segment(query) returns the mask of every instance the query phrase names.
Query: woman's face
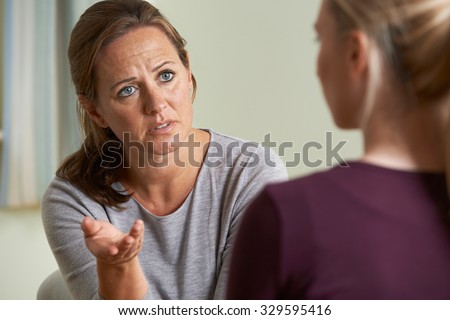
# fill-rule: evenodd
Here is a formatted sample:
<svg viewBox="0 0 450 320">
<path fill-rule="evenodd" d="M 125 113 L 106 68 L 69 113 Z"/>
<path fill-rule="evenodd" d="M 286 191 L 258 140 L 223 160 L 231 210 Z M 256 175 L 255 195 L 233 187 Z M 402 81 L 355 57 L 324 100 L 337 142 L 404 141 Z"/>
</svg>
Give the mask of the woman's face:
<svg viewBox="0 0 450 320">
<path fill-rule="evenodd" d="M 156 27 L 141 27 L 128 32 L 103 48 L 98 55 L 95 66 L 97 98 L 95 106 L 98 117 L 93 119 L 103 127 L 109 127 L 119 139 L 125 143 L 125 148 L 130 141 L 132 147 L 138 143 L 143 144 L 146 150 L 156 154 L 165 154 L 169 152 L 173 152 L 173 148 L 167 148 L 177 134 L 179 141 L 185 141 L 192 130 L 192 103 L 191 99 L 192 85 L 192 78 L 190 70 L 183 65 L 174 46 L 165 34 Z"/>
<path fill-rule="evenodd" d="M 348 46 L 351 45 L 339 31 L 337 24 L 334 17 L 330 11 L 328 0 L 323 0 L 319 14 L 316 22 L 315 27 L 320 43 L 320 50 L 317 59 L 317 74 L 320 80 L 325 98 L 333 116 L 336 125 L 342 128 L 354 128 L 358 126 L 358 107 L 355 102 L 354 86 L 351 85 L 353 80 L 350 76 L 350 66 L 349 61 L 351 52 Z"/>
</svg>

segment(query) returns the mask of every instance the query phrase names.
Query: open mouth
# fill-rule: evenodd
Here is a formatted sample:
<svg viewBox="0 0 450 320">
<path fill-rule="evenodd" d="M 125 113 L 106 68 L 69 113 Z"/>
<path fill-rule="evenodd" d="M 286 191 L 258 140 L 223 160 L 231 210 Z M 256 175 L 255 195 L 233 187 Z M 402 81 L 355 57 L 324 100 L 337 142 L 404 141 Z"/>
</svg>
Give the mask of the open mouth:
<svg viewBox="0 0 450 320">
<path fill-rule="evenodd" d="M 150 131 L 152 133 L 165 133 L 169 131 L 172 127 L 173 126 L 173 122 L 166 122 L 152 128 Z"/>
<path fill-rule="evenodd" d="M 162 129 L 170 125 L 170 123 L 166 123 L 164 124 L 163 124 L 159 126 L 158 126 L 154 129 L 156 130 Z"/>
</svg>

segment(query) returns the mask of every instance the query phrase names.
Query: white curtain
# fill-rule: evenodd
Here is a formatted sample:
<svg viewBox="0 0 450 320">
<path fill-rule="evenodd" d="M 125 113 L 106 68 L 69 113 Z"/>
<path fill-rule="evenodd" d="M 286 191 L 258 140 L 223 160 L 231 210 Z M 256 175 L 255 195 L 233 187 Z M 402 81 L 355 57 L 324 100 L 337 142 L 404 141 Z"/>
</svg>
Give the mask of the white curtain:
<svg viewBox="0 0 450 320">
<path fill-rule="evenodd" d="M 0 103 L 2 115 L 0 150 L 0 207 L 22 207 L 37 206 L 60 161 L 79 146 L 79 134 L 77 125 L 73 87 L 70 78 L 66 52 L 71 29 L 80 15 L 95 0 L 4 0 L 0 18 L 3 43 L 2 65 L 2 97 Z"/>
</svg>

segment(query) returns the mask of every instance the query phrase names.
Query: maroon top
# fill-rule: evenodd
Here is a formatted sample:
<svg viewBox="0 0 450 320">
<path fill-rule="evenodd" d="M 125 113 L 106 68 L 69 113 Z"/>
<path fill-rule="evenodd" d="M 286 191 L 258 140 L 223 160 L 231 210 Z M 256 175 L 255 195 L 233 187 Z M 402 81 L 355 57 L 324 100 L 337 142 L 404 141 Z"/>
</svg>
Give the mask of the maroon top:
<svg viewBox="0 0 450 320">
<path fill-rule="evenodd" d="M 229 277 L 228 299 L 450 299 L 450 234 L 446 219 L 449 206 L 444 174 L 400 171 L 375 166 L 359 162 L 351 162 L 348 167 L 338 167 L 285 183 L 268 186 L 254 201 L 244 216 L 236 243 Z"/>
</svg>

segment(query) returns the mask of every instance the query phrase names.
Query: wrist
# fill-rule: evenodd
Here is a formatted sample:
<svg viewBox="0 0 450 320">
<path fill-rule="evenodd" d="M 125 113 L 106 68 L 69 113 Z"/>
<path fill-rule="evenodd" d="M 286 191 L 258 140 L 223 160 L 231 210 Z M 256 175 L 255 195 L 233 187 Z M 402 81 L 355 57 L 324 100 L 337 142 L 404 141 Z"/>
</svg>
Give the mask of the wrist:
<svg viewBox="0 0 450 320">
<path fill-rule="evenodd" d="M 126 261 L 115 262 L 107 261 L 97 258 L 97 269 L 100 273 L 101 270 L 110 270 L 111 272 L 115 271 L 116 272 L 125 272 L 125 273 L 131 270 L 138 268 L 140 268 L 140 264 L 137 256 L 134 257 Z"/>
<path fill-rule="evenodd" d="M 116 264 L 112 264 L 100 261 L 97 261 L 97 269 L 99 284 L 99 294 L 105 299 L 139 299 L 146 295 L 147 289 L 147 281 L 141 267 L 137 257 L 136 257 L 126 262 Z"/>
</svg>

